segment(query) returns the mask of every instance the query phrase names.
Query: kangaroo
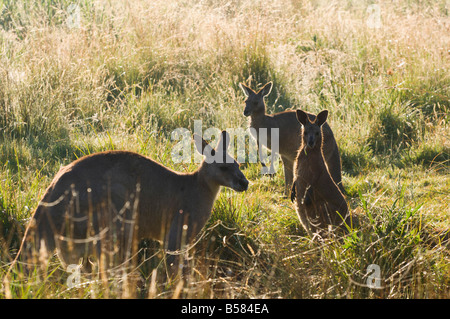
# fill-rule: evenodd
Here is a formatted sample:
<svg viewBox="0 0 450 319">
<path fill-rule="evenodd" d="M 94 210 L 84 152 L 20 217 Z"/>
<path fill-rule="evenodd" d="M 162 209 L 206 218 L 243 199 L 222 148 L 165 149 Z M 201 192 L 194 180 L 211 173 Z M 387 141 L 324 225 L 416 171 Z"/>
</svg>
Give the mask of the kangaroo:
<svg viewBox="0 0 450 319">
<path fill-rule="evenodd" d="M 279 143 L 279 151 L 284 167 L 285 189 L 285 195 L 288 196 L 293 180 L 293 168 L 297 155 L 298 150 L 302 142 L 302 133 L 301 126 L 297 119 L 295 110 L 289 110 L 271 115 L 267 114 L 264 99 L 271 91 L 272 87 L 272 82 L 268 82 L 263 88 L 256 92 L 242 83 L 240 83 L 240 87 L 246 96 L 244 112 L 244 116 L 250 116 L 250 127 L 254 128 L 257 135 L 253 137 L 260 143 L 258 134 L 261 128 L 267 128 L 267 143 L 266 147 L 271 149 L 273 143 Z M 325 141 L 323 150 L 326 162 L 330 170 L 331 175 L 340 188 L 343 193 L 344 191 L 342 184 L 340 154 L 332 131 L 327 122 L 323 128 Z M 279 128 L 279 141 L 272 141 L 270 130 L 272 128 Z M 315 115 L 305 112 L 311 120 L 315 120 Z M 265 167 L 265 162 L 261 164 Z"/>
<path fill-rule="evenodd" d="M 62 168 L 56 175 L 44 195 L 33 215 L 24 237 L 21 250 L 39 252 L 44 248 L 50 252 L 56 251 L 63 265 L 84 264 L 90 256 L 110 256 L 121 262 L 130 257 L 130 249 L 137 247 L 138 240 L 146 238 L 162 241 L 169 253 L 179 250 L 186 244 L 191 243 L 210 217 L 213 204 L 222 185 L 239 192 L 247 191 L 249 182 L 239 168 L 239 164 L 226 152 L 231 139 L 227 132 L 223 131 L 215 150 L 201 137 L 194 133 L 194 143 L 199 153 L 203 154 L 204 158 L 197 170 L 192 173 L 179 173 L 167 168 L 147 157 L 129 151 L 108 151 L 85 156 Z M 176 260 L 173 254 L 167 258 L 168 262 Z"/>
<path fill-rule="evenodd" d="M 292 187 L 291 200 L 296 199 L 297 205 L 297 214 L 303 226 L 311 237 L 315 233 L 320 233 L 327 230 L 330 226 L 338 226 L 348 219 L 348 207 L 344 196 L 332 177 L 325 161 L 323 151 L 325 143 L 324 128 L 328 114 L 327 110 L 321 111 L 313 121 L 307 113 L 301 110 L 296 111 L 297 118 L 302 127 L 302 144 L 299 149 L 294 168 L 295 172 L 294 182 Z M 305 198 L 309 188 L 313 190 L 310 194 L 312 204 L 308 205 L 305 204 Z"/>
</svg>

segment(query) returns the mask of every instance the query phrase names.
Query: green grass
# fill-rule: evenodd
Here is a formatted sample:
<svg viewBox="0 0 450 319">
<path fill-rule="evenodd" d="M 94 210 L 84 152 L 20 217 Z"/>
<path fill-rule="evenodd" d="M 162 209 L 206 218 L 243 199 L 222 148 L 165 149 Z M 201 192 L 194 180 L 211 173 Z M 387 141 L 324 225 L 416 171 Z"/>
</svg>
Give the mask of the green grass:
<svg viewBox="0 0 450 319">
<path fill-rule="evenodd" d="M 163 298 L 180 297 L 227 298 L 450 298 L 450 262 L 448 234 L 450 229 L 449 126 L 450 88 L 448 39 L 449 1 L 403 1 L 380 3 L 381 27 L 374 30 L 367 25 L 369 1 L 289 1 L 257 2 L 134 1 L 130 4 L 80 1 L 80 25 L 73 27 L 67 24 L 69 1 L 2 1 L 0 11 L 0 280 L 10 280 L 0 287 L 0 298 Z M 248 192 L 238 193 L 223 188 L 215 204 L 212 215 L 188 259 L 189 272 L 182 282 L 167 282 L 161 249 L 153 242 L 142 242 L 141 267 L 124 278 L 121 274 L 94 277 L 83 274 L 81 287 L 67 288 L 68 275 L 53 256 L 43 270 L 26 274 L 19 263 L 8 278 L 6 273 L 16 253 L 29 218 L 59 168 L 84 155 L 111 149 L 126 149 L 150 156 L 168 167 L 180 171 L 194 171 L 195 164 L 174 164 L 171 159 L 171 151 L 176 142 L 171 140 L 171 131 L 180 127 L 194 130 L 194 120 L 202 120 L 203 128 L 243 128 L 248 125 L 243 113 L 244 97 L 238 85 L 241 81 L 258 88 L 273 80 L 273 90 L 266 100 L 269 113 L 300 108 L 316 113 L 324 108 L 330 111 L 329 120 L 341 152 L 344 184 L 351 213 L 355 218 L 347 236 L 312 242 L 301 226 L 293 204 L 282 196 L 284 182 L 281 164 L 275 177 L 261 176 L 259 164 L 243 163 L 242 170 L 251 183 Z M 367 267 L 371 264 L 380 265 L 384 289 L 367 288 Z"/>
</svg>

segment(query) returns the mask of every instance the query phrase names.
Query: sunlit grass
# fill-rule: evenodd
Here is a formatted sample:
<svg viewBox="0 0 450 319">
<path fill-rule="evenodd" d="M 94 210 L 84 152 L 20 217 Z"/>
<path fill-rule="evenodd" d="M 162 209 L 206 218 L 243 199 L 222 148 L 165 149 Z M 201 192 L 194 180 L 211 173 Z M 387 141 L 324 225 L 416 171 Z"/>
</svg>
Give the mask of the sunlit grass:
<svg viewBox="0 0 450 319">
<path fill-rule="evenodd" d="M 197 297 L 206 298 L 446 298 L 450 296 L 450 263 L 448 247 L 450 186 L 449 169 L 450 157 L 449 114 L 450 100 L 449 1 L 403 1 L 379 3 L 379 25 L 370 25 L 372 1 L 204 1 L 139 1 L 127 2 L 85 1 L 79 3 L 80 18 L 74 26 L 68 12 L 69 1 L 43 1 L 4 1 L 0 18 L 0 280 L 10 280 L 0 288 L 0 297 L 23 298 L 148 298 Z M 19 264 L 5 277 L 30 216 L 59 168 L 84 155 L 111 149 L 125 149 L 149 156 L 168 167 L 180 171 L 194 171 L 197 164 L 173 164 L 171 131 L 182 126 L 193 132 L 195 120 L 201 120 L 204 128 L 244 128 L 248 125 L 243 113 L 243 96 L 238 85 L 242 81 L 257 89 L 272 80 L 275 86 L 266 100 L 268 113 L 300 108 L 316 113 L 324 108 L 330 111 L 329 121 L 341 152 L 344 186 L 355 223 L 346 237 L 316 242 L 307 236 L 296 217 L 294 205 L 282 193 L 284 181 L 281 164 L 275 176 L 261 176 L 259 163 L 241 163 L 242 170 L 251 183 L 248 192 L 238 194 L 230 190 L 221 190 L 211 216 L 188 260 L 190 272 L 183 282 L 167 282 L 162 253 L 158 244 L 143 243 L 142 266 L 127 277 L 82 275 L 82 284 L 75 288 L 67 288 L 68 275 L 53 256 L 43 274 L 25 274 Z M 366 286 L 368 264 L 379 264 L 386 289 L 374 290 Z"/>
</svg>

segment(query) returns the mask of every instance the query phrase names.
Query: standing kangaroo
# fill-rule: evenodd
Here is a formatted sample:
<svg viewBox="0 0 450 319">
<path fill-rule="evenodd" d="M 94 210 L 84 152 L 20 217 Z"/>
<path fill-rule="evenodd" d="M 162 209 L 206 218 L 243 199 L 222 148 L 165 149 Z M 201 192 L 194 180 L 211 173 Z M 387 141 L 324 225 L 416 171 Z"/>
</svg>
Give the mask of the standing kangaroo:
<svg viewBox="0 0 450 319">
<path fill-rule="evenodd" d="M 247 190 L 249 182 L 240 170 L 239 165 L 227 152 L 230 139 L 228 133 L 223 131 L 215 150 L 201 137 L 194 134 L 195 145 L 198 151 L 206 157 L 194 173 L 179 173 L 169 169 L 147 157 L 129 151 L 107 151 L 83 157 L 62 168 L 57 174 L 46 191 L 32 218 L 23 240 L 21 250 L 39 252 L 44 248 L 51 253 L 56 249 L 63 265 L 79 264 L 81 257 L 85 263 L 90 256 L 109 256 L 116 261 L 124 262 L 139 240 L 145 238 L 163 241 L 167 250 L 171 252 L 178 250 L 193 240 L 210 217 L 213 204 L 221 186 L 229 187 L 239 192 Z"/>
<path fill-rule="evenodd" d="M 301 126 L 297 119 L 295 110 L 289 110 L 271 115 L 267 114 L 264 99 L 271 91 L 272 87 L 272 82 L 268 82 L 264 87 L 257 92 L 241 83 L 240 86 L 246 96 L 244 114 L 246 116 L 250 116 L 250 126 L 256 130 L 256 138 L 259 146 L 259 130 L 262 128 L 267 128 L 267 143 L 266 147 L 271 149 L 273 143 L 279 143 L 279 152 L 284 166 L 285 188 L 285 194 L 288 195 L 292 185 L 293 177 L 293 168 L 297 155 L 298 150 L 302 142 L 302 133 Z M 332 177 L 344 193 L 342 183 L 340 154 L 332 131 L 328 123 L 323 126 L 325 142 L 323 152 Z M 279 129 L 279 141 L 272 141 L 270 132 L 272 127 Z M 315 120 L 315 114 L 307 113 L 311 120 Z M 262 163 L 263 167 L 266 164 Z"/>
<path fill-rule="evenodd" d="M 348 207 L 345 198 L 337 185 L 331 176 L 330 172 L 324 160 L 323 147 L 326 141 L 326 136 L 323 135 L 325 125 L 328 114 L 327 110 L 321 111 L 313 121 L 306 112 L 297 109 L 296 116 L 303 129 L 302 140 L 302 144 L 298 152 L 297 159 L 294 167 L 295 173 L 291 196 L 291 200 L 296 199 L 297 205 L 297 213 L 303 226 L 307 231 L 309 235 L 328 229 L 329 226 L 338 226 L 348 219 Z M 309 188 L 313 190 L 310 193 L 311 204 L 305 205 L 305 197 Z"/>
</svg>

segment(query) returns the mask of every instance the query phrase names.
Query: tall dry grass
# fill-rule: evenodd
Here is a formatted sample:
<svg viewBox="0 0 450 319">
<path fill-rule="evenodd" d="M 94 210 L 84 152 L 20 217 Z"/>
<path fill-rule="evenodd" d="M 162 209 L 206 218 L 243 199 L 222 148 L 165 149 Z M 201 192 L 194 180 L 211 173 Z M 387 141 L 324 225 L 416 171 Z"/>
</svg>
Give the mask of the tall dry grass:
<svg viewBox="0 0 450 319">
<path fill-rule="evenodd" d="M 342 157 L 344 181 L 352 214 L 362 219 L 348 237 L 321 243 L 312 243 L 299 227 L 291 203 L 281 197 L 283 180 L 281 169 L 273 179 L 259 176 L 258 164 L 244 164 L 244 172 L 253 183 L 249 191 L 241 196 L 224 190 L 214 208 L 213 216 L 189 260 L 191 272 L 181 283 L 166 283 L 160 248 L 153 243 L 142 243 L 144 264 L 140 268 L 139 285 L 128 277 L 95 278 L 83 277 L 81 287 L 68 289 L 66 283 L 68 274 L 60 269 L 57 259 L 51 259 L 46 273 L 37 280 L 21 277 L 21 267 L 15 270 L 7 292 L 4 285 L 0 291 L 2 297 L 27 298 L 180 297 L 225 298 L 248 297 L 315 298 L 420 298 L 449 296 L 449 256 L 447 243 L 450 214 L 448 207 L 450 183 L 448 171 L 449 153 L 448 114 L 450 99 L 449 60 L 450 26 L 448 1 L 379 1 L 375 10 L 372 1 L 203 1 L 79 1 L 80 19 L 73 19 L 68 11 L 71 1 L 4 1 L 1 13 L 0 48 L 0 274 L 2 279 L 16 251 L 28 219 L 50 181 L 60 167 L 83 155 L 106 149 L 127 149 L 151 156 L 165 165 L 181 171 L 194 169 L 194 165 L 174 164 L 169 156 L 174 143 L 169 134 L 177 127 L 193 128 L 193 120 L 201 119 L 204 127 L 245 127 L 247 123 L 243 114 L 243 97 L 237 83 L 246 82 L 254 88 L 273 80 L 275 86 L 267 100 L 268 112 L 299 108 L 314 112 L 327 108 Z M 386 290 L 372 290 L 363 285 L 369 263 L 379 263 L 386 280 Z"/>
</svg>

